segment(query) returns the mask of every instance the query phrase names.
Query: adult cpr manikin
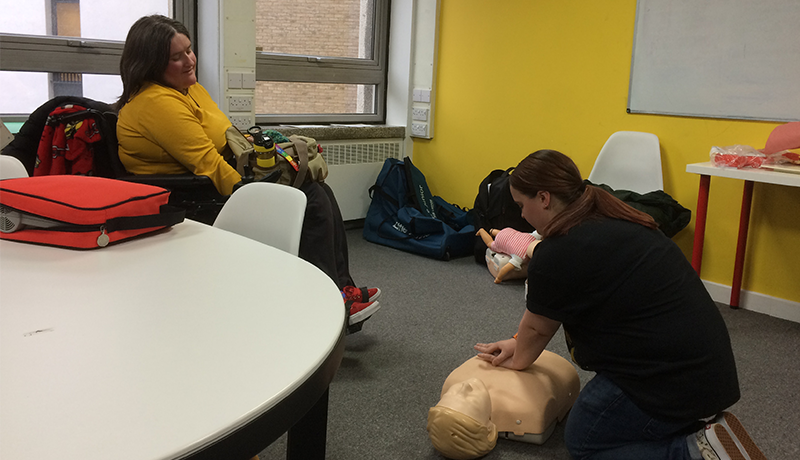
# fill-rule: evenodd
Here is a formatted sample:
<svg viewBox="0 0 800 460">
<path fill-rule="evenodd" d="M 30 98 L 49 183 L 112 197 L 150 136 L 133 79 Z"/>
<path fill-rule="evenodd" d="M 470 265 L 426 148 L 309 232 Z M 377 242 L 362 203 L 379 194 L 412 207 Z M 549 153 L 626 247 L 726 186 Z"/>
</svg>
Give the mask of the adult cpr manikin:
<svg viewBox="0 0 800 460">
<path fill-rule="evenodd" d="M 434 447 L 447 458 L 458 459 L 470 459 L 483 456 L 494 448 L 497 437 L 537 444 L 543 444 L 552 433 L 557 422 L 563 420 L 577 397 L 580 389 L 580 382 L 575 368 L 564 358 L 545 350 L 535 362 L 525 370 L 519 371 L 494 366 L 476 357 L 469 359 L 450 374 L 444 383 L 439 403 L 429 411 L 427 428 Z"/>
</svg>

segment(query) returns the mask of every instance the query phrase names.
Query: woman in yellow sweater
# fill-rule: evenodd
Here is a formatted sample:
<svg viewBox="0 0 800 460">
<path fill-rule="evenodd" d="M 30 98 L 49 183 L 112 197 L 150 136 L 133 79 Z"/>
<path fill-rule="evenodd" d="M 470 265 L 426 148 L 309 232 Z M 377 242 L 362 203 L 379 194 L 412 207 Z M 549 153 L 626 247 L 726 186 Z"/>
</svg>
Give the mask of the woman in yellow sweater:
<svg viewBox="0 0 800 460">
<path fill-rule="evenodd" d="M 141 17 L 134 23 L 127 36 L 120 63 L 123 92 L 117 104 L 118 115 L 117 132 L 120 159 L 128 172 L 135 174 L 191 174 L 209 176 L 219 193 L 226 196 L 231 194 L 235 185 L 242 179 L 239 173 L 225 161 L 222 154 L 227 144 L 225 131 L 233 125 L 196 79 L 196 61 L 188 31 L 179 21 L 160 15 Z M 308 200 L 299 250 L 299 256 L 325 272 L 341 289 L 348 310 L 350 326 L 362 322 L 378 310 L 378 288 L 356 288 L 349 272 L 348 251 L 343 221 L 332 191 L 326 184 L 309 182 L 300 187 Z"/>
<path fill-rule="evenodd" d="M 117 126 L 120 159 L 127 170 L 134 174 L 177 174 L 190 173 L 208 176 L 222 195 L 231 195 L 233 186 L 242 179 L 238 172 L 224 160 L 221 153 L 226 146 L 225 132 L 232 124 L 196 79 L 196 59 L 187 29 L 180 22 L 161 16 L 150 16 L 139 19 L 130 29 L 120 64 L 120 69 L 123 82 L 123 93 L 117 104 L 119 114 Z M 168 60 L 164 60 L 165 50 L 154 47 L 155 43 L 169 43 Z M 153 65 L 142 65 L 144 61 Z"/>
</svg>

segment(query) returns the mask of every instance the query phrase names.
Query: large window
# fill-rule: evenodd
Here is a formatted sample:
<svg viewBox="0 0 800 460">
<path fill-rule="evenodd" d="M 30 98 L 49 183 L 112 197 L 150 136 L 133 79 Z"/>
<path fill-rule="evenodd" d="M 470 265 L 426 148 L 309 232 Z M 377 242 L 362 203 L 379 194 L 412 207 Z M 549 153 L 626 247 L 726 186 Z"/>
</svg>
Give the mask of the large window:
<svg viewBox="0 0 800 460">
<path fill-rule="evenodd" d="M 259 123 L 270 122 L 296 123 L 305 122 L 383 122 L 385 118 L 385 107 L 389 4 L 388 0 L 256 0 L 256 76 L 257 82 L 255 112 Z"/>
<path fill-rule="evenodd" d="M 375 123 L 385 121 L 385 105 L 388 41 L 389 0 L 254 0 L 256 15 L 256 89 L 255 110 L 258 123 L 313 123 L 324 122 Z M 202 53 L 202 37 L 196 37 L 196 0 L 39 0 L 35 2 L 15 0 L 0 0 L 0 100 L 0 117 L 20 121 L 41 104 L 57 95 L 80 95 L 110 103 L 115 102 L 122 90 L 118 74 L 123 42 L 131 24 L 141 16 L 157 13 L 172 16 L 186 24 L 192 34 L 198 55 Z"/>
<path fill-rule="evenodd" d="M 125 37 L 132 23 L 142 16 L 155 13 L 178 17 L 187 10 L 183 0 L 52 0 L 25 1 L 12 0 L 0 0 L 0 114 L 4 121 L 23 120 L 36 108 L 53 97 L 63 95 L 83 96 L 109 103 L 114 103 L 123 90 L 119 76 L 119 62 Z"/>
</svg>

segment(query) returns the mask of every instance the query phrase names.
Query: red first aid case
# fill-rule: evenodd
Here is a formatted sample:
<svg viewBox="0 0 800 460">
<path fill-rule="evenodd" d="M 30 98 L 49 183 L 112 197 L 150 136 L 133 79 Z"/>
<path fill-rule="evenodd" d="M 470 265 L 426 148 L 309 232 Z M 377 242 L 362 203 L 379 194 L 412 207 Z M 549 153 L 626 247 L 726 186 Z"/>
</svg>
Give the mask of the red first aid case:
<svg viewBox="0 0 800 460">
<path fill-rule="evenodd" d="M 184 220 L 185 211 L 167 205 L 170 192 L 161 187 L 90 176 L 64 175 L 54 175 L 1 180 L 0 185 L 0 238 L 10 240 L 75 249 L 92 249 L 102 247 L 172 226 Z"/>
</svg>

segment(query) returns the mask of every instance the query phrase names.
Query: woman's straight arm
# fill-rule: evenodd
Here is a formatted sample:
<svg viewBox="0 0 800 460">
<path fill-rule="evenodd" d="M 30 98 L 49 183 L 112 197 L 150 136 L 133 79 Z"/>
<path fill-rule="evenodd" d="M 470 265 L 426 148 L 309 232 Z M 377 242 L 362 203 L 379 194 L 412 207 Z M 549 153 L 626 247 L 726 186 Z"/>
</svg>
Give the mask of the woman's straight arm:
<svg viewBox="0 0 800 460">
<path fill-rule="evenodd" d="M 515 352 L 512 358 L 506 367 L 518 370 L 524 369 L 531 365 L 539 356 L 559 328 L 562 323 L 537 314 L 532 313 L 526 309 L 522 319 L 520 322 L 516 338 L 517 343 Z"/>
</svg>

